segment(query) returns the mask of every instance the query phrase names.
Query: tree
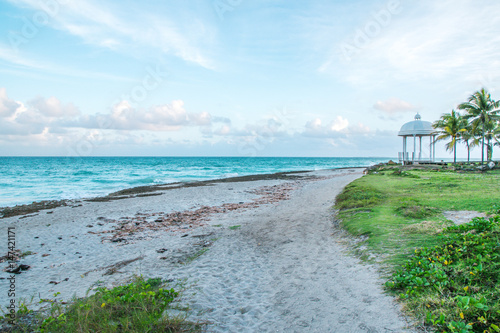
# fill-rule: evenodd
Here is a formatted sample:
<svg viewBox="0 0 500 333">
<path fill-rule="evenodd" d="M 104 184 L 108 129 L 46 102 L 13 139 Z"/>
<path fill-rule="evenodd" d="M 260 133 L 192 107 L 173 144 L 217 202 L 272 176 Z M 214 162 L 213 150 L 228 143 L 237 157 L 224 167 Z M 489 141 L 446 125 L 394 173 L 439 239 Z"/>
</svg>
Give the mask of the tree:
<svg viewBox="0 0 500 333">
<path fill-rule="evenodd" d="M 482 149 L 481 154 L 481 163 L 484 163 L 484 151 L 486 131 L 486 125 L 491 121 L 496 121 L 500 118 L 499 114 L 500 101 L 493 101 L 490 94 L 484 87 L 482 89 L 476 92 L 468 98 L 468 101 L 459 105 L 458 109 L 466 111 L 466 115 L 463 117 L 469 120 L 474 128 L 481 128 Z"/>
<path fill-rule="evenodd" d="M 470 160 L 470 151 L 473 147 L 478 146 L 480 141 L 478 138 L 480 135 L 478 128 L 474 128 L 471 123 L 467 122 L 465 127 L 465 131 L 461 132 L 461 136 L 460 139 L 463 143 L 464 142 L 467 147 L 468 155 L 467 161 L 469 164 Z"/>
<path fill-rule="evenodd" d="M 454 163 L 456 163 L 456 143 L 460 140 L 462 133 L 466 131 L 467 120 L 454 110 L 452 112 L 443 114 L 440 119 L 433 123 L 433 127 L 438 130 L 438 135 L 436 141 L 451 139 L 446 145 L 446 150 L 453 151 L 454 153 Z"/>
<path fill-rule="evenodd" d="M 486 133 L 485 133 L 487 152 L 487 158 L 488 160 L 492 160 L 493 148 L 494 145 L 500 146 L 500 123 L 497 121 L 489 121 L 485 126 Z"/>
</svg>

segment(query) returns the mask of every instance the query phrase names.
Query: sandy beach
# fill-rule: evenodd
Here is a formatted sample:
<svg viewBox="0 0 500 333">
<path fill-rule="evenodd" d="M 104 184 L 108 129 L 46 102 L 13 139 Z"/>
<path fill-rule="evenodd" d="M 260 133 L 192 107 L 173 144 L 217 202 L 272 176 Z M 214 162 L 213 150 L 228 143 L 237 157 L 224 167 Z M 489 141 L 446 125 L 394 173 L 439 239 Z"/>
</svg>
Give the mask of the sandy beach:
<svg viewBox="0 0 500 333">
<path fill-rule="evenodd" d="M 16 248 L 22 253 L 32 251 L 18 262 L 31 267 L 15 276 L 16 300 L 33 298 L 33 308 L 37 307 L 39 298 L 52 298 L 59 291 L 58 299 L 69 300 L 73 295 L 84 296 L 89 288 L 122 284 L 134 275 L 162 278 L 174 282 L 183 281 L 188 288 L 179 303 L 191 307 L 190 319 L 210 322 L 208 332 L 411 332 L 394 299 L 383 293 L 381 280 L 376 269 L 349 255 L 335 224 L 333 206 L 335 197 L 346 184 L 362 176 L 363 168 L 279 174 L 262 177 L 245 177 L 222 181 L 210 181 L 194 184 L 175 184 L 122 192 L 117 195 L 90 201 L 72 201 L 60 207 L 1 219 L 1 234 L 6 236 L 1 256 L 6 254 L 8 227 L 15 232 Z M 0 271 L 0 289 L 4 295 L 9 288 L 8 272 Z M 8 306 L 9 298 L 1 297 L 1 307 Z M 2 270 L 8 263 L 2 262 Z"/>
</svg>

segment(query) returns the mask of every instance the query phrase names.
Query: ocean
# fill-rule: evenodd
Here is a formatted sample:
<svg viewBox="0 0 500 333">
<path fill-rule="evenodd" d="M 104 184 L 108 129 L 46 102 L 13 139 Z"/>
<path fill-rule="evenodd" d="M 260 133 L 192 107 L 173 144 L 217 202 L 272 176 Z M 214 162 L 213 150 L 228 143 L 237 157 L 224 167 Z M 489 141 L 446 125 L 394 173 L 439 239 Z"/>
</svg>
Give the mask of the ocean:
<svg viewBox="0 0 500 333">
<path fill-rule="evenodd" d="M 0 207 L 5 207 L 45 200 L 77 199 L 103 196 L 119 190 L 138 186 L 215 179 L 254 174 L 261 174 L 292 171 L 328 169 L 351 167 L 363 167 L 387 161 L 391 158 L 319 158 L 273 157 L 0 157 Z"/>
</svg>

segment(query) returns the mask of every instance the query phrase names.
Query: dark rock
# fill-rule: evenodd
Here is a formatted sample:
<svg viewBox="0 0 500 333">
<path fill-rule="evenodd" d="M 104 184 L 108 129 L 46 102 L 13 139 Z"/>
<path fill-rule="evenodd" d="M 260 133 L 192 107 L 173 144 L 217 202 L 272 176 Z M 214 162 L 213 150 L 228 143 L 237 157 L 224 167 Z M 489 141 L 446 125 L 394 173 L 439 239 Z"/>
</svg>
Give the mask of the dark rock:
<svg viewBox="0 0 500 333">
<path fill-rule="evenodd" d="M 124 238 L 114 238 L 116 239 L 111 239 L 111 242 L 119 242 L 126 241 L 126 239 Z"/>
<path fill-rule="evenodd" d="M 7 273 L 15 274 L 19 274 L 22 272 L 20 271 L 25 271 L 29 269 L 30 269 L 30 267 L 29 265 L 21 264 L 16 267 L 15 268 L 6 270 Z"/>
</svg>

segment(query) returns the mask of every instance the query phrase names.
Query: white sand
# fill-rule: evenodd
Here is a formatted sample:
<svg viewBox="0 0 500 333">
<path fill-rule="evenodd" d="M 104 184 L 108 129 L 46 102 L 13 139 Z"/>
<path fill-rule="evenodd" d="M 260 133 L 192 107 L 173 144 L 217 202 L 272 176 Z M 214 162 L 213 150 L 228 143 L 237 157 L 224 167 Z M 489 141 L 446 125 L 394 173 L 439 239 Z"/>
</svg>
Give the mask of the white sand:
<svg viewBox="0 0 500 333">
<path fill-rule="evenodd" d="M 125 281 L 134 274 L 176 280 L 186 280 L 191 287 L 181 301 L 193 309 L 191 318 L 211 321 L 208 331 L 215 332 L 410 332 L 393 299 L 382 292 L 382 283 L 375 269 L 346 254 L 334 227 L 332 206 L 335 197 L 344 186 L 362 175 L 362 169 L 345 170 L 319 171 L 301 175 L 322 177 L 318 179 L 286 180 L 272 180 L 219 184 L 170 190 L 159 196 L 126 199 L 109 202 L 81 202 L 82 206 L 56 208 L 51 215 L 44 211 L 28 218 L 12 217 L 1 220 L 1 233 L 6 237 L 0 253 L 6 253 L 7 226 L 15 226 L 17 249 L 36 252 L 20 261 L 32 267 L 16 277 L 16 299 L 35 297 L 52 298 L 55 292 L 61 293 L 57 298 L 67 300 L 73 295 L 82 296 L 94 285 L 111 286 Z M 157 229 L 154 219 L 176 220 L 169 213 L 188 210 L 193 211 L 207 205 L 205 211 L 214 212 L 189 224 L 183 224 Z M 119 221 L 124 221 L 124 231 L 145 225 L 149 227 L 131 235 L 99 232 L 115 229 Z M 10 283 L 3 278 L 0 282 L 0 290 L 5 296 Z M 189 260 L 203 249 L 209 250 L 195 260 Z M 221 214 L 222 204 L 235 208 Z M 266 189 L 269 194 L 254 191 L 263 187 L 277 185 Z M 6 306 L 9 299 L 1 296 L 1 305 Z M 114 237 L 125 239 L 116 243 L 108 240 Z M 1 272 L 0 277 L 9 277 L 7 273 Z M 230 226 L 242 226 L 231 231 Z M 288 200 L 273 201 L 289 196 Z"/>
</svg>

